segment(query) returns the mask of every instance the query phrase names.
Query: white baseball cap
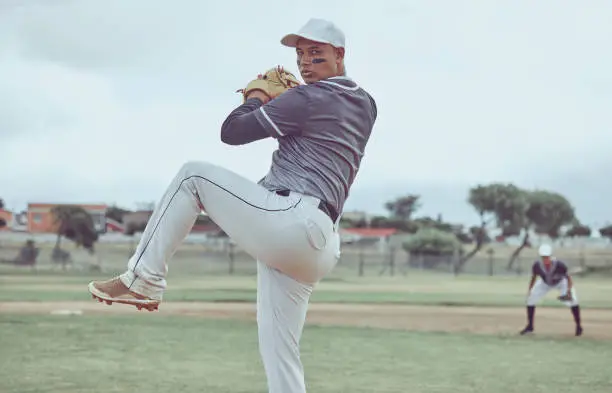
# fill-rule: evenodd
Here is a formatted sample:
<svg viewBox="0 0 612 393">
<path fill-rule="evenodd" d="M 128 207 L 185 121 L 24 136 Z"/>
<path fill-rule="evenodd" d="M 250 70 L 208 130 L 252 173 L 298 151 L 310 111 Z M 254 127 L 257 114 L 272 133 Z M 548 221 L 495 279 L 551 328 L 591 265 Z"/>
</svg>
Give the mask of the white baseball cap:
<svg viewBox="0 0 612 393">
<path fill-rule="evenodd" d="M 285 35 L 281 40 L 281 44 L 290 47 L 296 47 L 297 43 L 300 38 L 304 38 L 312 41 L 329 44 L 338 48 L 345 48 L 345 35 L 340 29 L 331 22 L 326 20 L 315 18 L 311 18 L 298 32 Z"/>
<path fill-rule="evenodd" d="M 538 252 L 540 256 L 552 256 L 552 248 L 550 245 L 546 244 L 542 244 L 539 248 Z"/>
</svg>

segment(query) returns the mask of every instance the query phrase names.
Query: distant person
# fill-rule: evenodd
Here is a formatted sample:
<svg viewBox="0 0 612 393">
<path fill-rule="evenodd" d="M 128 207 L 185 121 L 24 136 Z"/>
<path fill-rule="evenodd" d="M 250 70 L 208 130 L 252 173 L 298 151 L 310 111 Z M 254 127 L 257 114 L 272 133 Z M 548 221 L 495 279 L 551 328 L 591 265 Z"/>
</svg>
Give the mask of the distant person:
<svg viewBox="0 0 612 393">
<path fill-rule="evenodd" d="M 18 255 L 12 259 L 0 259 L 0 263 L 11 264 L 19 266 L 29 266 L 33 267 L 37 264 L 37 259 L 40 250 L 35 246 L 35 242 L 29 238 L 25 243 L 20 249 Z"/>
<path fill-rule="evenodd" d="M 534 332 L 534 322 L 535 306 L 550 290 L 555 289 L 561 293 L 558 299 L 564 302 L 571 310 L 575 324 L 575 336 L 581 336 L 583 332 L 581 321 L 580 308 L 572 277 L 568 272 L 568 266 L 563 262 L 553 257 L 552 248 L 549 244 L 542 244 L 538 249 L 540 259 L 534 262 L 532 266 L 532 274 L 529 285 L 529 290 L 527 300 L 527 325 L 519 334 L 524 335 Z"/>
</svg>

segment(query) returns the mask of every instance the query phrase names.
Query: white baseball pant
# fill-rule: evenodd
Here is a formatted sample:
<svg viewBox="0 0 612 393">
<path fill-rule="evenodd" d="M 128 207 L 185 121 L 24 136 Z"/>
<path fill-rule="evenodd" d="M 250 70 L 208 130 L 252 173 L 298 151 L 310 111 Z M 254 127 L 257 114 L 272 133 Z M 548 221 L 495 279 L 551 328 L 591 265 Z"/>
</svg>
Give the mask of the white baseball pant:
<svg viewBox="0 0 612 393">
<path fill-rule="evenodd" d="M 289 196 L 281 196 L 227 169 L 204 162 L 189 162 L 180 169 L 153 212 L 135 252 L 128 263 L 128 270 L 119 277 L 130 289 L 147 296 L 161 298 L 166 286 L 167 263 L 190 231 L 199 213 L 203 210 L 243 249 L 257 260 L 258 281 L 257 296 L 257 316 L 260 352 L 265 370 L 270 393 L 306 393 L 303 368 L 300 358 L 299 343 L 305 321 L 309 298 L 314 287 L 336 264 L 340 254 L 340 240 L 336 224 L 318 208 L 319 199 L 291 192 Z"/>
<path fill-rule="evenodd" d="M 562 295 L 566 294 L 568 286 L 567 278 L 562 279 L 557 285 L 551 286 L 546 284 L 539 276 L 531 290 L 527 299 L 527 306 L 534 306 L 538 304 L 541 300 L 550 290 L 554 289 L 558 290 L 559 294 Z M 570 301 L 566 301 L 562 302 L 569 307 L 580 305 L 579 304 L 576 291 L 574 287 L 572 287 L 572 295 L 573 299 Z"/>
</svg>

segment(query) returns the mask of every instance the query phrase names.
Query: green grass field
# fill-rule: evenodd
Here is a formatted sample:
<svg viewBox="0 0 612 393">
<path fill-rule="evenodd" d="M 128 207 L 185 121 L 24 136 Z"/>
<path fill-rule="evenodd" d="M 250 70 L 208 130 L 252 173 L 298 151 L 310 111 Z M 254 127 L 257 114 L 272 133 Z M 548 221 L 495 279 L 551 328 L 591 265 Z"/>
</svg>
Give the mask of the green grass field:
<svg viewBox="0 0 612 393">
<path fill-rule="evenodd" d="M 312 299 L 313 307 L 302 341 L 302 355 L 306 370 L 309 392 L 368 392 L 455 393 L 470 392 L 521 393 L 612 392 L 612 376 L 609 372 L 612 347 L 612 286 L 608 278 L 575 279 L 585 314 L 585 337 L 571 337 L 572 323 L 569 314 L 551 293 L 537 314 L 544 333 L 531 337 L 519 337 L 514 332 L 524 324 L 523 307 L 527 283 L 527 277 L 458 276 L 411 271 L 405 276 L 385 277 L 336 274 L 319 285 Z M 182 314 L 178 312 L 142 313 L 132 312 L 114 314 L 115 306 L 98 305 L 89 298 L 85 285 L 92 279 L 107 278 L 109 274 L 18 269 L 1 267 L 0 277 L 0 393 L 12 393 L 181 392 L 266 393 L 265 380 L 258 353 L 256 325 L 252 319 L 241 317 L 220 320 L 207 313 Z M 170 270 L 166 305 L 207 302 L 254 302 L 256 293 L 255 276 L 194 275 L 191 266 Z M 4 306 L 20 303 L 76 305 L 85 301 L 104 314 L 86 311 L 81 315 L 50 315 L 48 307 L 36 312 L 2 311 Z M 370 305 L 362 310 L 352 309 L 334 319 L 316 307 L 327 304 L 342 307 L 355 303 Z M 393 305 L 411 305 L 420 308 L 395 315 Z M 367 320 L 381 328 L 357 327 Z M 477 329 L 482 323 L 488 324 L 485 334 Z M 476 310 L 486 310 L 487 315 L 478 315 Z M 459 324 L 466 329 L 451 329 Z"/>
<path fill-rule="evenodd" d="M 258 355 L 256 329 L 254 323 L 221 321 L 189 317 L 150 317 L 145 315 L 135 316 L 78 317 L 44 316 L 0 316 L 2 359 L 0 366 L 0 386 L 2 392 L 123 393 L 136 391 L 171 392 L 265 393 L 266 389 Z M 612 342 L 531 339 L 407 332 L 352 328 L 310 327 L 305 330 L 302 348 L 309 391 L 323 393 L 350 392 L 406 392 L 417 393 L 448 392 L 466 393 L 557 392 L 609 392 L 612 386 L 609 364 Z"/>
<path fill-rule="evenodd" d="M 386 277 L 336 277 L 322 282 L 313 294 L 312 302 L 355 303 L 382 303 L 424 305 L 517 307 L 523 304 L 527 288 L 527 277 L 493 277 L 466 275 L 456 277 L 448 275 L 415 271 L 406 276 Z M 74 272 L 44 272 L 24 274 L 24 269 L 0 269 L 0 301 L 76 301 L 90 299 L 85 287 L 90 280 L 108 278 L 109 274 Z M 165 301 L 211 301 L 254 302 L 256 295 L 256 276 L 209 276 L 195 277 L 180 273 L 169 275 Z M 612 308 L 612 286 L 609 278 L 590 278 L 580 281 L 577 285 L 581 302 L 591 308 Z M 563 307 L 551 294 L 542 304 L 551 307 Z"/>
</svg>

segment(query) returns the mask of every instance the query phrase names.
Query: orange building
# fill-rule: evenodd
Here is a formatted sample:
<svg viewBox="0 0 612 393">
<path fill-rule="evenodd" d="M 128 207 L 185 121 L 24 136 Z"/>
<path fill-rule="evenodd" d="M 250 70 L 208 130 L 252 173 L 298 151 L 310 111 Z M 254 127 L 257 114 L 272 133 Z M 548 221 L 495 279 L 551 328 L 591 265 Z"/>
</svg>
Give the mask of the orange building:
<svg viewBox="0 0 612 393">
<path fill-rule="evenodd" d="M 33 233 L 54 233 L 55 231 L 54 218 L 51 209 L 56 206 L 69 205 L 69 204 L 30 203 L 29 202 L 27 210 L 27 218 L 28 232 Z M 91 214 L 94 224 L 94 226 L 98 232 L 104 232 L 106 224 L 105 217 L 108 206 L 104 204 L 70 204 L 70 205 L 81 207 Z"/>
<path fill-rule="evenodd" d="M 0 231 L 9 231 L 11 227 L 13 218 L 13 216 L 12 212 L 2 209 L 0 209 L 0 219 L 4 221 L 6 225 L 2 227 L 0 227 Z"/>
</svg>

